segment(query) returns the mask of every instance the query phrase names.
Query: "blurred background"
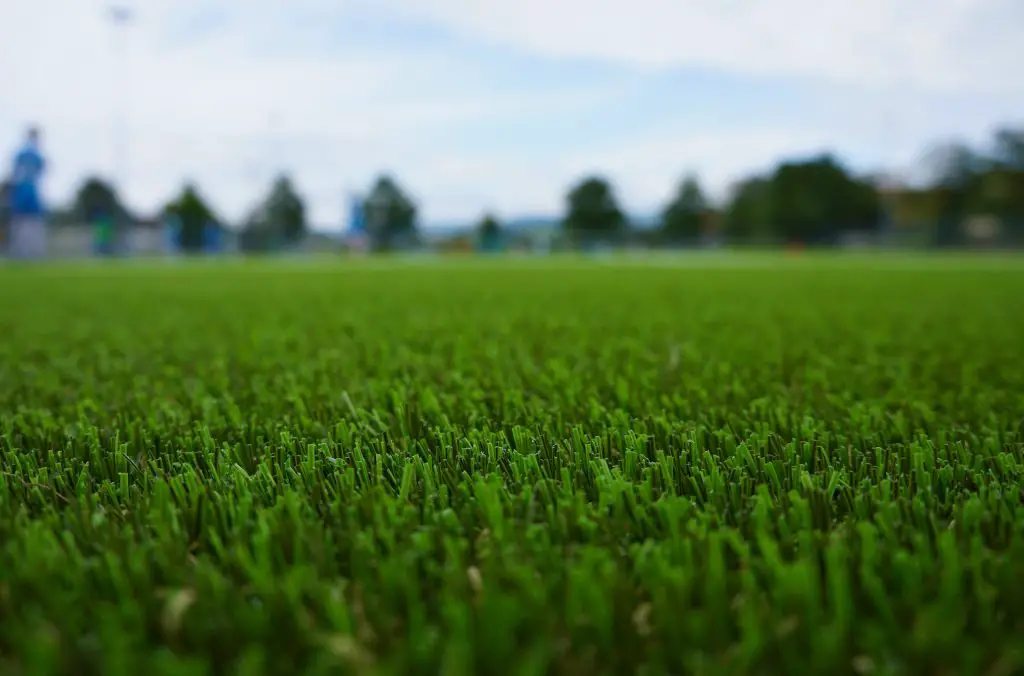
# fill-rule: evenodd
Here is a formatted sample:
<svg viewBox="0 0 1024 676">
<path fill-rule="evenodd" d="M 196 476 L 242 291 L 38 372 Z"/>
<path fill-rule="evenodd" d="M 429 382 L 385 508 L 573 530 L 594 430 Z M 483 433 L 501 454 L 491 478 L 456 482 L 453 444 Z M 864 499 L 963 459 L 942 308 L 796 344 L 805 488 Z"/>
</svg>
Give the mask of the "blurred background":
<svg viewBox="0 0 1024 676">
<path fill-rule="evenodd" d="M 1024 4 L 1010 0 L 711 1 L 459 0 L 152 0 L 111 4 L 97 0 L 8 0 L 0 5 L 0 137 L 13 158 L 29 125 L 38 125 L 47 169 L 40 185 L 46 209 L 47 253 L 50 257 L 208 255 L 393 251 L 484 253 L 768 247 L 1012 248 L 1024 245 L 1024 88 L 1019 85 Z M 9 232 L 10 181 L 3 170 L 0 231 Z"/>
</svg>

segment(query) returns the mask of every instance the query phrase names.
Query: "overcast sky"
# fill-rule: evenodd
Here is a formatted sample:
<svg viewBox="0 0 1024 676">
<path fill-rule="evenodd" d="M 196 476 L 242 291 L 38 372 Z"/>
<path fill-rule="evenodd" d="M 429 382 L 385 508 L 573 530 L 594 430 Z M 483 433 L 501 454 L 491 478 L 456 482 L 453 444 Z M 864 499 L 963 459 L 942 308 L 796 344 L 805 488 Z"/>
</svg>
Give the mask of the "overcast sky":
<svg viewBox="0 0 1024 676">
<path fill-rule="evenodd" d="M 1018 71 L 1024 52 L 1024 2 L 1016 0 L 322 0 L 123 0 L 137 10 L 120 46 L 100 0 L 1 0 L 0 5 L 0 137 L 5 152 L 14 152 L 26 122 L 40 123 L 51 168 L 45 191 L 51 202 L 65 201 L 85 174 L 115 172 L 115 112 L 127 99 L 127 148 L 122 191 L 135 209 L 156 210 L 190 177 L 225 218 L 238 219 L 265 192 L 276 170 L 288 170 L 307 200 L 315 226 L 340 228 L 347 190 L 366 188 L 380 171 L 391 171 L 419 201 L 426 224 L 475 219 L 486 209 L 504 216 L 560 212 L 566 188 L 585 172 L 600 171 L 612 180 L 625 207 L 637 213 L 658 209 L 685 172 L 697 171 L 712 194 L 722 194 L 730 182 L 779 160 L 832 148 L 858 170 L 911 169 L 932 141 L 957 138 L 981 144 L 998 123 L 1024 123 L 1024 89 Z"/>
</svg>

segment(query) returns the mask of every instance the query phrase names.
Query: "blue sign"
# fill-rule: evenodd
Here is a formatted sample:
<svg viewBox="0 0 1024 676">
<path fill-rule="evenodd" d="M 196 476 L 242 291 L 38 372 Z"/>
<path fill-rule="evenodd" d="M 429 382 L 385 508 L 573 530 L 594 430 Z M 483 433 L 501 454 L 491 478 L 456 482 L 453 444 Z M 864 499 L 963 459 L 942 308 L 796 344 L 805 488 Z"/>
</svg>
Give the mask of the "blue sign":
<svg viewBox="0 0 1024 676">
<path fill-rule="evenodd" d="M 363 235 L 366 231 L 366 222 L 364 206 L 362 199 L 357 196 L 353 196 L 350 201 L 349 231 L 350 235 Z"/>
<path fill-rule="evenodd" d="M 203 233 L 203 248 L 206 253 L 213 254 L 221 252 L 222 231 L 218 224 L 212 222 L 208 222 L 204 224 Z"/>
</svg>

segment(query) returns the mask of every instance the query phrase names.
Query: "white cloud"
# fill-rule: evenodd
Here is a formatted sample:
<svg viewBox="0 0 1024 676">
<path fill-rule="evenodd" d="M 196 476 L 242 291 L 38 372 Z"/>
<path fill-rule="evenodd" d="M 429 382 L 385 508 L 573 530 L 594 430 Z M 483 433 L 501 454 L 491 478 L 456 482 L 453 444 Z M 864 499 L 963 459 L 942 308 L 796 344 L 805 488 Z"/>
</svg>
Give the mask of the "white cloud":
<svg viewBox="0 0 1024 676">
<path fill-rule="evenodd" d="M 768 172 L 780 161 L 831 152 L 858 174 L 885 170 L 907 178 L 921 172 L 920 164 L 931 144 L 965 137 L 959 130 L 969 128 L 966 140 L 979 149 L 988 141 L 988 119 L 983 113 L 965 116 L 955 111 L 949 115 L 896 96 L 891 109 L 877 104 L 859 107 L 840 96 L 825 110 L 828 114 L 812 124 L 774 126 L 753 124 L 744 129 L 696 129 L 680 124 L 637 130 L 620 138 L 602 140 L 585 149 L 566 153 L 555 153 L 541 161 L 527 151 L 450 156 L 402 175 L 409 183 L 433 198 L 424 206 L 427 214 L 443 221 L 458 215 L 468 219 L 490 208 L 506 216 L 557 213 L 563 208 L 566 190 L 584 175 L 599 174 L 611 181 L 622 204 L 632 212 L 647 213 L 661 208 L 687 173 L 696 173 L 711 199 L 723 200 L 737 181 L 754 173 Z"/>
<path fill-rule="evenodd" d="M 434 20 L 464 34 L 512 45 L 543 55 L 598 58 L 642 66 L 714 66 L 745 73 L 803 75 L 864 85 L 897 84 L 909 87 L 946 90 L 1015 91 L 1019 88 L 1018 64 L 1024 53 L 1020 32 L 1024 24 L 1024 7 L 1016 0 L 732 0 L 497 0 L 482 2 L 476 0 L 380 0 L 397 9 Z"/>
<path fill-rule="evenodd" d="M 304 13 L 305 28 L 316 32 L 319 19 L 345 20 L 345 3 L 305 2 L 286 7 L 278 3 L 208 3 L 203 0 L 156 0 L 141 4 L 137 20 L 122 34 L 127 41 L 120 53 L 103 2 L 75 0 L 14 0 L 0 4 L 0 86 L 5 98 L 0 120 L 7 148 L 14 145 L 24 123 L 40 123 L 51 164 L 46 192 L 55 200 L 65 200 L 86 173 L 115 173 L 115 129 L 123 129 L 127 143 L 122 190 L 131 205 L 144 211 L 159 208 L 188 177 L 206 187 L 216 206 L 231 219 L 239 218 L 263 191 L 278 168 L 290 169 L 306 194 L 322 196 L 311 208 L 313 218 L 328 225 L 340 218 L 346 187 L 363 187 L 377 171 L 430 162 L 437 149 L 431 146 L 431 134 L 466 121 L 522 116 L 538 110 L 559 111 L 592 104 L 596 92 L 573 90 L 524 96 L 520 93 L 407 94 L 395 83 L 442 81 L 452 70 L 451 60 L 442 52 L 387 50 L 316 52 L 294 44 L 294 32 L 277 31 L 286 10 Z M 198 41 L 183 40 L 199 26 L 182 27 L 182 17 L 216 18 L 213 11 L 229 9 L 229 20 Z M 288 47 L 269 51 L 265 41 L 276 38 Z M 126 111 L 124 127 L 116 126 L 122 110 Z"/>
<path fill-rule="evenodd" d="M 565 192 L 585 175 L 598 174 L 611 181 L 622 206 L 633 212 L 646 212 L 661 208 L 687 172 L 697 172 L 703 185 L 713 198 L 723 198 L 733 181 L 742 173 L 768 169 L 774 161 L 793 154 L 812 154 L 826 149 L 828 137 L 820 131 L 810 130 L 799 132 L 783 129 L 763 129 L 744 132 L 701 133 L 677 131 L 673 133 L 644 134 L 621 141 L 602 144 L 585 151 L 563 155 L 539 163 L 525 154 L 511 153 L 472 157 L 453 157 L 432 165 L 429 170 L 409 174 L 410 183 L 437 197 L 426 208 L 443 221 L 450 214 L 473 214 L 472 209 L 492 209 L 506 216 L 534 213 L 551 214 L 563 209 Z M 466 190 L 467 185 L 494 186 L 489 190 Z M 515 185 L 515 192 L 504 192 L 500 186 Z"/>
<path fill-rule="evenodd" d="M 1020 109 L 1024 101 L 1015 70 L 1023 49 L 1014 40 L 1024 12 L 1009 0 L 872 0 L 846 1 L 660 0 L 414 0 L 124 0 L 139 8 L 138 20 L 127 30 L 126 58 L 116 59 L 114 35 L 105 17 L 106 0 L 0 0 L 0 151 L 15 144 L 21 125 L 33 120 L 42 124 L 52 168 L 46 189 L 54 202 L 66 199 L 84 175 L 113 169 L 114 118 L 123 91 L 129 91 L 127 173 L 123 188 L 132 207 L 156 209 L 188 178 L 198 181 L 224 216 L 237 220 L 267 186 L 275 169 L 291 169 L 318 225 L 333 226 L 344 216 L 345 190 L 364 187 L 379 170 L 391 170 L 420 199 L 426 221 L 471 218 L 490 207 L 508 215 L 559 210 L 567 185 L 586 171 L 601 171 L 614 180 L 626 205 L 641 211 L 659 206 L 685 170 L 698 170 L 711 191 L 720 193 L 739 174 L 765 167 L 781 155 L 835 148 L 844 153 L 859 143 L 909 157 L 928 136 L 987 124 L 991 114 Z M 530 134 L 532 125 L 594 111 L 621 94 L 622 80 L 564 89 L 504 90 L 501 81 L 486 82 L 487 64 L 464 61 L 466 52 L 411 45 L 329 45 L 333 28 L 370 10 L 429 20 L 471 40 L 497 42 L 544 56 L 590 57 L 642 68 L 708 65 L 745 73 L 799 75 L 852 84 L 849 95 L 832 101 L 833 115 L 817 124 L 764 125 L 753 110 L 746 129 L 624 128 L 613 138 L 595 138 L 590 148 L 518 149 L 516 136 L 477 149 L 449 147 L 464 125 L 486 120 L 488 128 Z M 966 91 L 1000 97 L 1000 110 L 954 113 L 931 107 L 934 94 Z"/>
</svg>

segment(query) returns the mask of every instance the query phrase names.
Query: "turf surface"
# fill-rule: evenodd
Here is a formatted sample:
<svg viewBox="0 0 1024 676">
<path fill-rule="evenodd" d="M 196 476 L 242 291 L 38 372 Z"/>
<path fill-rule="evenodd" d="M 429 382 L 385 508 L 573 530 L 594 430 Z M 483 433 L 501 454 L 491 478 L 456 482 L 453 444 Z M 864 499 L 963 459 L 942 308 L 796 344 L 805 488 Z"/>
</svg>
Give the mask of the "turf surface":
<svg viewBox="0 0 1024 676">
<path fill-rule="evenodd" d="M 1024 668 L 1024 263 L 1012 258 L 712 256 L 601 261 L 365 262 L 4 266 L 0 283 L 0 674 L 508 673 L 513 674 L 1015 674 Z"/>
</svg>

